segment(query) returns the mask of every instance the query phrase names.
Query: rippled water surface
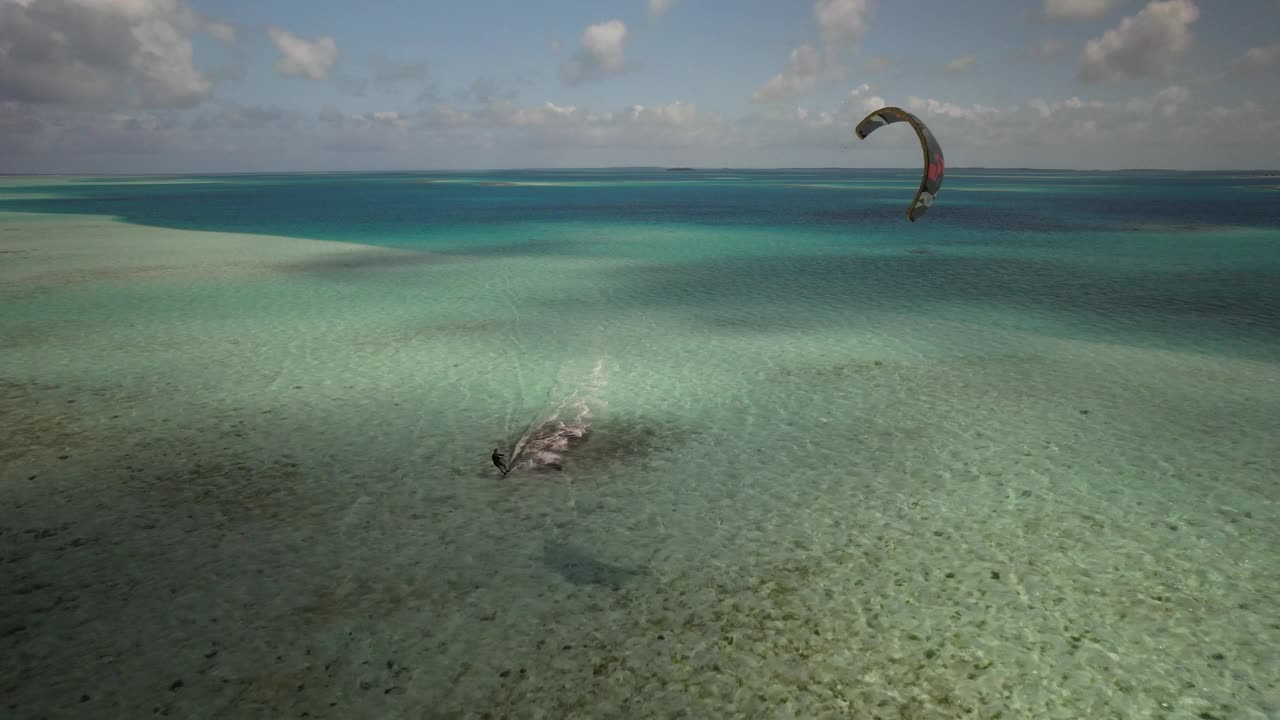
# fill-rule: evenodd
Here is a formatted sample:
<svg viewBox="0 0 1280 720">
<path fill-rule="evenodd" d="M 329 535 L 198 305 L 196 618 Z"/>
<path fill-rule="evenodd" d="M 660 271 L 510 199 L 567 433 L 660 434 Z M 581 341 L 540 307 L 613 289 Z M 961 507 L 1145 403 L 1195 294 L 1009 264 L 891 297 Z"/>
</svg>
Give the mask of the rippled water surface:
<svg viewBox="0 0 1280 720">
<path fill-rule="evenodd" d="M 904 215 L 919 176 L 907 171 L 592 171 L 107 178 L 4 178 L 0 193 L 0 657 L 0 704 L 16 717 L 519 717 L 1262 718 L 1280 716 L 1280 626 L 1274 609 L 1280 541 L 1280 213 L 1275 178 L 1252 174 L 953 170 L 929 215 L 913 224 Z M 488 460 L 496 446 L 513 469 L 504 476 Z"/>
</svg>

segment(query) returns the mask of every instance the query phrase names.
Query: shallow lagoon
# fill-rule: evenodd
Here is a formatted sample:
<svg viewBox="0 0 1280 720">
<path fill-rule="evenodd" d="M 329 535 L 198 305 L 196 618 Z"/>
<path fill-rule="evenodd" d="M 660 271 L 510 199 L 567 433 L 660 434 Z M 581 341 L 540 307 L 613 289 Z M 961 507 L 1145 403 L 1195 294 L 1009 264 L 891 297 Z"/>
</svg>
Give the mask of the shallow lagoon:
<svg viewBox="0 0 1280 720">
<path fill-rule="evenodd" d="M 0 554 L 0 653 L 0 698 L 17 717 L 169 714 L 256 717 L 540 716 L 993 717 L 1270 717 L 1280 712 L 1277 621 L 1280 472 L 1280 221 L 1267 192 L 1239 193 L 1261 176 L 1080 174 L 959 171 L 921 223 L 903 219 L 911 185 L 907 172 L 732 171 L 733 181 L 639 171 L 531 173 L 447 174 L 5 179 L 0 192 Z M 530 445 L 560 456 L 499 476 L 487 453 Z M 848 192 L 795 187 L 836 183 Z"/>
</svg>

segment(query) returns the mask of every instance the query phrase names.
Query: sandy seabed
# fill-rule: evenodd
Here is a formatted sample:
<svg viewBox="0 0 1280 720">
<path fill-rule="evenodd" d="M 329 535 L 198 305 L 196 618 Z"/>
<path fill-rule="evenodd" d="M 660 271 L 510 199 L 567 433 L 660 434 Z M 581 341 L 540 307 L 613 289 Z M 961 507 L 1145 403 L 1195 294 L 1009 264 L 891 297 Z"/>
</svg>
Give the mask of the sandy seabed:
<svg viewBox="0 0 1280 720">
<path fill-rule="evenodd" d="M 102 218 L 0 215 L 0 710 L 6 717 L 445 718 L 1280 718 L 1280 447 L 1280 368 L 1263 360 L 1035 335 L 946 314 L 914 319 L 887 308 L 869 312 L 857 338 L 809 335 L 769 344 L 723 312 L 695 344 L 673 342 L 672 322 L 653 308 L 599 316 L 549 341 L 564 277 L 593 278 L 617 260 L 441 256 L 314 241 L 149 229 Z M 490 447 L 530 437 L 549 416 L 589 425 L 590 435 L 556 470 L 496 475 L 486 461 Z M 573 290 L 607 300 L 612 289 L 584 278 Z"/>
</svg>

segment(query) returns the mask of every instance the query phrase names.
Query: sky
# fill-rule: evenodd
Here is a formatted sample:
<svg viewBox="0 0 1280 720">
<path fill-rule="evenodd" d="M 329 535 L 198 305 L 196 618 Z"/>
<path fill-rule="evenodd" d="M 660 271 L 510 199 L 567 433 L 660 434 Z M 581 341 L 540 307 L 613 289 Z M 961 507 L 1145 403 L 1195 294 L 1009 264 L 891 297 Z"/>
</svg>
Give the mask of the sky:
<svg viewBox="0 0 1280 720">
<path fill-rule="evenodd" d="M 949 166 L 1067 168 L 1278 169 L 1280 159 L 1280 0 L 544 0 L 365 0 L 0 0 L 0 173 L 152 173 L 357 170 L 437 170 L 627 166 L 764 167 L 911 167 L 920 154 L 909 127 L 892 125 L 859 142 L 852 129 L 866 113 L 884 105 L 902 106 L 924 120 L 942 144 Z"/>
</svg>

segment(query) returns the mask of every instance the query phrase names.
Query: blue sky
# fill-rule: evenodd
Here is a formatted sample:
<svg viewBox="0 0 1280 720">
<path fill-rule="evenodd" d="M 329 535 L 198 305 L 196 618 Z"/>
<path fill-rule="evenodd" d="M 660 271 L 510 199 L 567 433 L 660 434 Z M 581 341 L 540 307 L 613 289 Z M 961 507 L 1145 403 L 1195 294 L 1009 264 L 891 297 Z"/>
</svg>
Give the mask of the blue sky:
<svg viewBox="0 0 1280 720">
<path fill-rule="evenodd" d="M 1272 0 L 917 0 L 578 0 L 523 2 L 509 0 L 337 2 L 290 0 L 0 0 L 0 172 L 169 172 L 361 169 L 439 169 L 629 165 L 906 167 L 914 162 L 909 130 L 894 127 L 858 143 L 851 129 L 867 111 L 882 104 L 900 105 L 919 115 L 941 140 L 950 165 L 1088 168 L 1280 168 L 1280 4 Z"/>
</svg>

